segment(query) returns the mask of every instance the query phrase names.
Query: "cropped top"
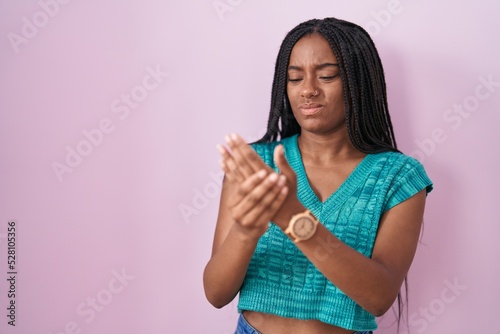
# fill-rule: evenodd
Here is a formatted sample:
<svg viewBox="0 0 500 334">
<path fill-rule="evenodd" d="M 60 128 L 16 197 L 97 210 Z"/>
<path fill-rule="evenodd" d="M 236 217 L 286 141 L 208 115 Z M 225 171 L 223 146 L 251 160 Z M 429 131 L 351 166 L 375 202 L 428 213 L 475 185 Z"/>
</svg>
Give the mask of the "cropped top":
<svg viewBox="0 0 500 334">
<path fill-rule="evenodd" d="M 335 192 L 323 202 L 319 200 L 309 184 L 297 142 L 298 134 L 276 142 L 252 144 L 253 148 L 268 165 L 277 171 L 273 158 L 273 152 L 276 145 L 283 144 L 287 160 L 297 175 L 298 200 L 316 216 L 319 221 L 339 239 L 365 256 L 371 257 L 379 222 L 383 213 L 424 189 L 429 193 L 433 186 L 423 167 L 417 160 L 398 152 L 386 152 L 367 155 Z M 375 317 L 360 306 L 327 279 L 282 231 L 279 227 L 270 222 L 268 230 L 259 240 L 240 290 L 238 311 L 249 310 L 306 320 L 313 319 L 344 328 L 359 331 L 377 329 Z"/>
</svg>

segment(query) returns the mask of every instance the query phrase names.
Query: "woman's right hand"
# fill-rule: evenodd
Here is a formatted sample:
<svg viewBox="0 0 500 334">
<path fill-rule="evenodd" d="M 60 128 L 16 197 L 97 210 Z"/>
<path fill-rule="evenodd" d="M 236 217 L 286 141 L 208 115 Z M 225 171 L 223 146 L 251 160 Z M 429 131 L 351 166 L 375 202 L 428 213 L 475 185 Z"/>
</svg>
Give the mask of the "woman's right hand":
<svg viewBox="0 0 500 334">
<path fill-rule="evenodd" d="M 247 145 L 236 146 L 234 142 L 229 144 L 231 150 L 221 146 L 218 147 L 222 157 L 222 167 L 225 173 L 221 194 L 221 199 L 215 232 L 211 258 L 204 270 L 204 287 L 207 298 L 215 307 L 222 307 L 232 301 L 240 289 L 245 277 L 247 269 L 256 248 L 259 238 L 267 231 L 269 223 L 283 205 L 289 191 L 285 175 L 279 175 L 266 165 L 251 147 Z"/>
<path fill-rule="evenodd" d="M 233 195 L 229 200 L 229 208 L 230 214 L 235 223 L 234 228 L 248 238 L 253 239 L 259 239 L 267 230 L 268 224 L 272 219 L 281 207 L 286 198 L 288 193 L 288 189 L 285 176 L 263 169 L 256 172 L 250 176 L 244 179 L 235 176 L 234 173 L 238 173 L 237 169 L 230 170 L 228 167 L 225 171 L 228 178 L 228 182 L 232 182 L 235 190 Z"/>
</svg>

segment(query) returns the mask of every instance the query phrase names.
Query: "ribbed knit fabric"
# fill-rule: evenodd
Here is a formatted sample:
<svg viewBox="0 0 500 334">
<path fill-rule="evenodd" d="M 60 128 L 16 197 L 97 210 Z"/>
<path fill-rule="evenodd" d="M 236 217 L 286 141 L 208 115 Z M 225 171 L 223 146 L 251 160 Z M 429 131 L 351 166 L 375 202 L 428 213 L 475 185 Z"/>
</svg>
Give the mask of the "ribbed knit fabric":
<svg viewBox="0 0 500 334">
<path fill-rule="evenodd" d="M 397 152 L 387 152 L 367 155 L 338 189 L 322 203 L 312 190 L 307 178 L 295 135 L 282 140 L 287 160 L 297 175 L 298 198 L 319 220 L 328 229 L 346 244 L 368 257 L 371 256 L 379 221 L 384 212 L 426 188 L 428 194 L 432 189 L 432 183 L 427 176 L 423 167 L 417 160 Z M 316 319 L 329 324 L 356 331 L 373 330 L 377 328 L 375 317 L 353 301 L 327 279 L 303 254 L 287 236 L 275 225 L 270 222 L 268 231 L 261 237 L 250 263 L 240 293 L 238 309 L 256 311 L 278 315 L 284 317 L 303 319 Z M 255 150 L 268 165 L 277 170 L 273 160 L 273 152 L 277 142 L 252 145 Z"/>
</svg>

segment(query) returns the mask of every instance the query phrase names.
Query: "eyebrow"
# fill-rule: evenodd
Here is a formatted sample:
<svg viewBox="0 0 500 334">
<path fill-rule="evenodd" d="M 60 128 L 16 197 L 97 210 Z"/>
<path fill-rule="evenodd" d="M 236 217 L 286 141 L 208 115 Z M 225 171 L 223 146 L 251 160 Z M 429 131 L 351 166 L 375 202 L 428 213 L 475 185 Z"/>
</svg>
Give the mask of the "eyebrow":
<svg viewBox="0 0 500 334">
<path fill-rule="evenodd" d="M 339 67 L 339 64 L 337 63 L 324 63 L 316 66 L 316 69 L 324 69 L 324 68 L 333 66 L 334 67 Z M 293 70 L 302 71 L 302 68 L 298 66 L 290 65 L 289 67 L 288 65 L 288 70 Z"/>
</svg>

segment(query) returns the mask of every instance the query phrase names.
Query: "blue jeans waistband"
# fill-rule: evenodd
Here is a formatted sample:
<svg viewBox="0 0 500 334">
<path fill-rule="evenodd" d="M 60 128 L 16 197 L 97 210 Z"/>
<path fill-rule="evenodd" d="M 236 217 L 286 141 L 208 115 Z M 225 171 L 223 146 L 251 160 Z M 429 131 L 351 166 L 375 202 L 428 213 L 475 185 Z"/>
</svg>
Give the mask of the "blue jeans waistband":
<svg viewBox="0 0 500 334">
<path fill-rule="evenodd" d="M 248 323 L 244 317 L 241 313 L 238 319 L 237 327 L 235 333 L 236 334 L 263 334 L 257 330 Z"/>
<path fill-rule="evenodd" d="M 238 320 L 237 327 L 235 333 L 236 334 L 263 334 L 260 332 L 249 324 L 241 313 Z M 353 334 L 373 334 L 372 331 L 365 331 L 359 332 L 359 331 Z"/>
</svg>

